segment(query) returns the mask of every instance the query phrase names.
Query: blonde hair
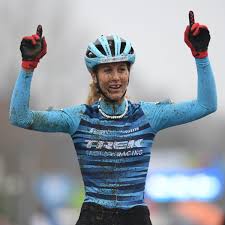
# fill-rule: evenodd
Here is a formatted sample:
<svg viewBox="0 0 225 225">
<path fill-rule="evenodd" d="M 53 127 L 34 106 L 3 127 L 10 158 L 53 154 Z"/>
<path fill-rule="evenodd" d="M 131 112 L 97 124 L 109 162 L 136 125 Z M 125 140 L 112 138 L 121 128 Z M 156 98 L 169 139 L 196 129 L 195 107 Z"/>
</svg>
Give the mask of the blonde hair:
<svg viewBox="0 0 225 225">
<path fill-rule="evenodd" d="M 98 88 L 97 89 L 97 84 L 92 81 L 89 86 L 89 92 L 88 97 L 86 103 L 86 104 L 90 105 L 94 103 L 96 101 L 101 97 L 101 95 Z"/>
</svg>

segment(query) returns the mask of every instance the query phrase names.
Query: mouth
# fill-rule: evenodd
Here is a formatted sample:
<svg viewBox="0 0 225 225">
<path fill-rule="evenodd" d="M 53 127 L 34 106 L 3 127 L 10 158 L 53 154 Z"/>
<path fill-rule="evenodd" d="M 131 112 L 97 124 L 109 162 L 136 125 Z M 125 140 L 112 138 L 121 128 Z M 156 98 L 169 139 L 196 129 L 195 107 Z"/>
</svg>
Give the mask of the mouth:
<svg viewBox="0 0 225 225">
<path fill-rule="evenodd" d="M 111 84 L 113 85 L 109 85 L 109 90 L 116 91 L 120 90 L 122 86 L 123 85 L 117 84 Z"/>
</svg>

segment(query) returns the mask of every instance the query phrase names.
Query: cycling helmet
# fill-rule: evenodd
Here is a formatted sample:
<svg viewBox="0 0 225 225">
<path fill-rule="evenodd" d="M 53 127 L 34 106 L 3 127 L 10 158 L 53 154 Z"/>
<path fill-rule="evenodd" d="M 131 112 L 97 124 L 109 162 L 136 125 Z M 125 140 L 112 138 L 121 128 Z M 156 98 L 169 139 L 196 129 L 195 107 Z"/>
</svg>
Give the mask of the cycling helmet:
<svg viewBox="0 0 225 225">
<path fill-rule="evenodd" d="M 128 62 L 132 65 L 135 61 L 135 54 L 133 48 L 128 40 L 125 40 L 116 35 L 107 36 L 101 35 L 94 43 L 90 43 L 86 52 L 85 61 L 87 67 L 89 71 L 92 71 L 94 67 L 100 64 L 118 62 Z"/>
</svg>

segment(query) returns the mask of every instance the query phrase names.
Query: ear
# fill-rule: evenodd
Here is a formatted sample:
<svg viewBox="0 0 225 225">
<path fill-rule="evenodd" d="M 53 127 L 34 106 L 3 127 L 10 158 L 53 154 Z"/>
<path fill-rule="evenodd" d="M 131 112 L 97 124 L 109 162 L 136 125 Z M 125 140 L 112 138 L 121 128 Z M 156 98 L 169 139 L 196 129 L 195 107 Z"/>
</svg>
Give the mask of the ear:
<svg viewBox="0 0 225 225">
<path fill-rule="evenodd" d="M 94 83 L 97 83 L 96 73 L 92 72 L 91 71 L 91 75 Z"/>
</svg>

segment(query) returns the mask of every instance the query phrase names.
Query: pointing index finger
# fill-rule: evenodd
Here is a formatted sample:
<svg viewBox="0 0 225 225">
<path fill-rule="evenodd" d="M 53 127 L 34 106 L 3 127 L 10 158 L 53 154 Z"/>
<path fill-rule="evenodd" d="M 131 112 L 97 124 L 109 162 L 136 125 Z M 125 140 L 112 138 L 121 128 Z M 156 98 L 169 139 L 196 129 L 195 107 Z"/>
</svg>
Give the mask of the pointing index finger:
<svg viewBox="0 0 225 225">
<path fill-rule="evenodd" d="M 42 30 L 42 25 L 38 25 L 36 32 L 36 33 L 41 39 L 43 31 Z"/>
<path fill-rule="evenodd" d="M 189 11 L 189 24 L 191 29 L 192 26 L 195 22 L 194 16 L 194 12 L 193 11 Z"/>
</svg>

